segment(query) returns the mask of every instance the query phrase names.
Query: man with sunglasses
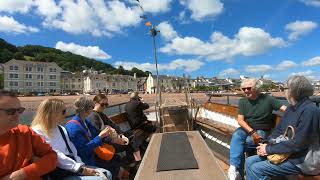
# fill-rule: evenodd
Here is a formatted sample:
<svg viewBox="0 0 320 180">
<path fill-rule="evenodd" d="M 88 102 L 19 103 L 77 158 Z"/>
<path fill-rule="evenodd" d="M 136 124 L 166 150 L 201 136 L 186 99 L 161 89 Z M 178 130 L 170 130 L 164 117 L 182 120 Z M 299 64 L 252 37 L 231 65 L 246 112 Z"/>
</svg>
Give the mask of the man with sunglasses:
<svg viewBox="0 0 320 180">
<path fill-rule="evenodd" d="M 232 136 L 230 147 L 230 166 L 228 174 L 230 180 L 243 179 L 244 175 L 244 170 L 245 152 L 248 152 L 248 154 L 252 154 L 252 152 L 256 152 L 256 149 L 255 149 L 259 142 L 266 138 L 269 134 L 272 127 L 272 110 L 278 110 L 285 111 L 286 107 L 277 100 L 270 96 L 260 92 L 260 82 L 256 79 L 244 79 L 241 85 L 241 88 L 246 96 L 239 100 L 238 107 L 238 116 L 237 120 L 240 127 L 236 129 Z"/>
<path fill-rule="evenodd" d="M 14 93 L 1 90 L 0 93 L 0 179 L 40 179 L 40 177 L 55 169 L 57 161 L 57 155 L 52 149 L 50 145 L 46 144 L 44 140 L 34 132 L 27 126 L 19 124 L 20 115 L 24 112 L 25 108 L 22 108 L 19 100 Z M 33 158 L 35 162 L 32 162 Z"/>
</svg>

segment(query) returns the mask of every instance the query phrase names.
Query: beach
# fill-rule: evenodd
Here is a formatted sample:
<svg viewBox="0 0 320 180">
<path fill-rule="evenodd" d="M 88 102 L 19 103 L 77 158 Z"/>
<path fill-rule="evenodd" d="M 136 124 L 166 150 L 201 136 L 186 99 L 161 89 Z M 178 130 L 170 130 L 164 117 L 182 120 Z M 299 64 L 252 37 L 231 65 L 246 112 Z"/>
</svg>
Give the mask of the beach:
<svg viewBox="0 0 320 180">
<path fill-rule="evenodd" d="M 48 99 L 53 98 L 61 99 L 65 102 L 68 107 L 72 106 L 75 100 L 82 96 L 76 95 L 74 96 L 41 96 L 23 97 L 19 97 L 22 107 L 25 107 L 27 111 L 35 111 L 38 106 L 44 99 Z M 186 102 L 186 100 L 185 93 L 162 93 L 162 99 L 163 101 L 168 100 L 175 101 Z M 109 103 L 109 105 L 111 105 L 123 103 L 129 101 L 129 95 L 127 94 L 117 94 L 115 95 L 108 95 Z M 201 104 L 205 102 L 209 99 L 207 95 L 204 93 L 190 93 L 191 97 L 196 100 L 197 103 Z M 155 99 L 156 95 L 154 94 L 140 94 L 139 96 L 143 98 L 143 101 L 150 104 L 150 105 L 154 105 L 155 103 Z M 226 97 L 214 97 L 212 100 L 219 102 L 226 102 Z M 275 96 L 280 97 L 284 97 L 284 93 L 282 92 L 273 92 L 272 95 Z M 235 104 L 231 102 L 236 102 L 239 97 L 234 97 L 233 95 L 230 99 L 231 104 Z M 95 95 L 87 95 L 91 98 L 95 97 L 93 96 Z"/>
</svg>

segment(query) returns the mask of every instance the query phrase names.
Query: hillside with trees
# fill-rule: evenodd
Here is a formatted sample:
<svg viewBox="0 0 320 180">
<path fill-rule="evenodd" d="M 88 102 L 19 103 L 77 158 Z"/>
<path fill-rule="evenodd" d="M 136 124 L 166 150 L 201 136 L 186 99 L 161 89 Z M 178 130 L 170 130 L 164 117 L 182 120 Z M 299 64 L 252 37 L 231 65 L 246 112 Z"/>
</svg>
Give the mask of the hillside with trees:
<svg viewBox="0 0 320 180">
<path fill-rule="evenodd" d="M 46 47 L 38 45 L 28 45 L 17 47 L 11 44 L 0 38 L 0 63 L 4 63 L 12 59 L 31 61 L 50 62 L 54 62 L 58 64 L 61 68 L 67 71 L 76 72 L 80 72 L 86 69 L 92 68 L 95 70 L 109 74 L 115 74 L 132 75 L 136 72 L 137 77 L 146 77 L 150 72 L 146 71 L 146 72 L 136 68 L 132 68 L 131 70 L 126 70 L 120 65 L 117 69 L 110 64 L 102 62 L 89 58 L 79 55 L 74 54 L 70 52 L 66 52 L 53 48 Z"/>
</svg>

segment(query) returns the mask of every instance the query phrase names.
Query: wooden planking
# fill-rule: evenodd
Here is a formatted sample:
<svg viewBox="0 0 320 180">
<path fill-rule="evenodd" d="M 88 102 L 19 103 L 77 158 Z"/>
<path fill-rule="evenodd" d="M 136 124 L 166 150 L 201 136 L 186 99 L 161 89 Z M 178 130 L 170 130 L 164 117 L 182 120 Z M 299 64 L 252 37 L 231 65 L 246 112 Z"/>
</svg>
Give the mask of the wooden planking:
<svg viewBox="0 0 320 180">
<path fill-rule="evenodd" d="M 206 180 L 216 179 L 223 180 L 227 178 L 223 169 L 219 164 L 217 159 L 216 159 L 211 151 L 202 138 L 198 131 L 189 131 L 185 133 L 187 133 L 190 143 L 199 166 L 199 169 L 183 170 L 176 170 L 168 171 L 156 172 L 158 159 L 162 137 L 162 134 L 157 134 L 159 133 L 153 135 L 147 150 L 134 180 L 143 180 L 147 179 L 158 180 L 174 180 L 178 179 L 191 180 L 197 179 Z"/>
<path fill-rule="evenodd" d="M 235 117 L 237 120 L 238 112 L 238 107 L 236 106 L 224 104 L 215 103 L 211 102 L 206 102 L 203 106 L 204 108 L 213 112 L 217 112 L 229 116 Z M 278 114 L 273 114 L 276 116 L 274 117 L 275 123 L 274 127 L 275 126 L 281 121 L 281 116 Z"/>
<path fill-rule="evenodd" d="M 216 112 L 231 116 L 237 118 L 238 114 L 238 107 L 230 105 L 224 104 L 214 103 L 210 102 L 206 102 L 203 106 L 204 106 L 204 108 L 214 112 Z"/>
</svg>

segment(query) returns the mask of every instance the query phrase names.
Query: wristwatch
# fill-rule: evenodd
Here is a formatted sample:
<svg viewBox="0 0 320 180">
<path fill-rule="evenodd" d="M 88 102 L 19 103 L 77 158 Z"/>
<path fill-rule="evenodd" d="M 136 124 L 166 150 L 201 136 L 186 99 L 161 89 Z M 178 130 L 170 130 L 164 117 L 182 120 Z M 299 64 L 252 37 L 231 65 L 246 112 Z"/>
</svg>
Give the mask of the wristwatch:
<svg viewBox="0 0 320 180">
<path fill-rule="evenodd" d="M 81 175 L 84 173 L 85 168 L 82 164 L 82 166 L 80 166 L 79 170 L 76 172 Z"/>
</svg>

